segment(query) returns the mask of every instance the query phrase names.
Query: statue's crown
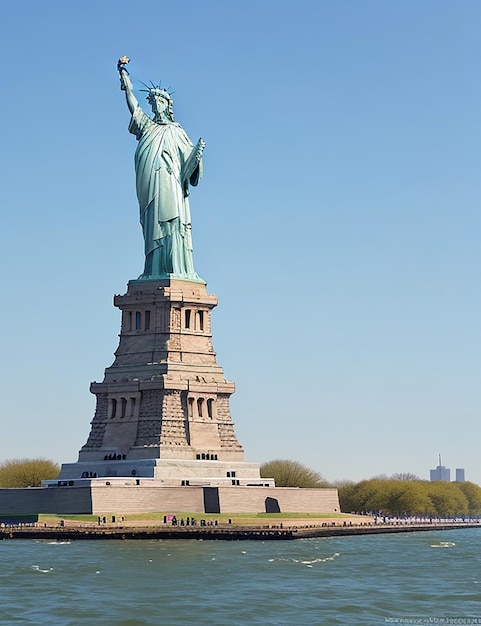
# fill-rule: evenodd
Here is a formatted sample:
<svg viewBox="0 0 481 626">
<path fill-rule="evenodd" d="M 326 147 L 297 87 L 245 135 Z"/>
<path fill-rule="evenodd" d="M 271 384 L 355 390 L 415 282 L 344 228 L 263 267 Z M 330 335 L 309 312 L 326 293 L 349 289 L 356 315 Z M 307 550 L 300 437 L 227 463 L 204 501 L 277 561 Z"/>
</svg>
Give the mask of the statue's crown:
<svg viewBox="0 0 481 626">
<path fill-rule="evenodd" d="M 147 92 L 148 94 L 146 98 L 150 104 L 156 97 L 162 97 L 168 100 L 172 100 L 172 97 L 168 90 L 169 88 L 165 89 L 160 86 L 162 85 L 154 85 L 151 81 L 151 87 L 143 83 L 147 88 L 139 91 Z"/>
</svg>

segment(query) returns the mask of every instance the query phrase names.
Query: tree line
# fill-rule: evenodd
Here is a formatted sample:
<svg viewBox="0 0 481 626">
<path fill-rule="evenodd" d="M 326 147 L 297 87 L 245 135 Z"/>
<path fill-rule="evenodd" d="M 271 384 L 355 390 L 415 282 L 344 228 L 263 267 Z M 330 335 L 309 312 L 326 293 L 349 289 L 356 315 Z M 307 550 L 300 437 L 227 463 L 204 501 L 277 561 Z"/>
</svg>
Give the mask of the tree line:
<svg viewBox="0 0 481 626">
<path fill-rule="evenodd" d="M 471 482 L 455 482 L 415 480 L 407 480 L 375 478 L 354 483 L 348 482 L 337 484 L 341 509 L 344 512 L 369 513 L 391 516 L 431 516 L 436 517 L 475 516 L 481 514 L 481 487 Z"/>
<path fill-rule="evenodd" d="M 471 482 L 463 482 L 425 481 L 410 473 L 397 473 L 389 477 L 383 476 L 357 482 L 346 481 L 329 483 L 317 472 L 295 461 L 279 459 L 261 465 L 261 476 L 274 478 L 277 486 L 312 488 L 332 487 L 338 489 L 341 511 L 347 513 L 370 513 L 389 516 L 430 516 L 434 517 L 475 516 L 481 514 L 481 487 Z"/>
</svg>

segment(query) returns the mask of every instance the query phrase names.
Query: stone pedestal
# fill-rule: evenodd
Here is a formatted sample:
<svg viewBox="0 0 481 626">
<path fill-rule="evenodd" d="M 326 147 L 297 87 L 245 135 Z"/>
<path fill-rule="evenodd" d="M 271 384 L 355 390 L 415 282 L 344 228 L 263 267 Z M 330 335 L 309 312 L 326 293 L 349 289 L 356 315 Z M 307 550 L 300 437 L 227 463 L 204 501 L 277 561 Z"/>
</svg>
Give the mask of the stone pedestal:
<svg viewBox="0 0 481 626">
<path fill-rule="evenodd" d="M 105 370 L 104 381 L 91 383 L 91 392 L 98 397 L 89 439 L 80 451 L 78 462 L 64 464 L 57 480 L 44 481 L 40 495 L 24 494 L 27 490 L 22 490 L 3 501 L 0 492 L 0 505 L 12 510 L 72 513 L 127 513 L 188 511 L 202 513 L 339 512 L 339 503 L 336 489 L 311 489 L 277 488 L 272 478 L 260 478 L 260 464 L 244 462 L 243 449 L 237 440 L 229 408 L 229 401 L 235 383 L 226 381 L 213 349 L 211 329 L 211 312 L 217 304 L 216 297 L 208 294 L 204 283 L 170 279 L 130 281 L 126 295 L 115 296 L 114 303 L 122 312 L 120 340 L 113 364 Z"/>
<path fill-rule="evenodd" d="M 135 280 L 129 282 L 127 294 L 115 296 L 114 303 L 122 312 L 120 340 L 113 364 L 105 370 L 104 381 L 92 383 L 90 389 L 97 397 L 96 410 L 88 440 L 79 453 L 79 462 L 156 459 L 243 461 L 243 449 L 237 440 L 230 412 L 229 399 L 235 388 L 234 383 L 225 380 L 222 369 L 217 363 L 212 343 L 211 324 L 211 312 L 217 304 L 217 297 L 208 294 L 204 283 L 179 280 L 166 279 L 162 280 Z"/>
</svg>

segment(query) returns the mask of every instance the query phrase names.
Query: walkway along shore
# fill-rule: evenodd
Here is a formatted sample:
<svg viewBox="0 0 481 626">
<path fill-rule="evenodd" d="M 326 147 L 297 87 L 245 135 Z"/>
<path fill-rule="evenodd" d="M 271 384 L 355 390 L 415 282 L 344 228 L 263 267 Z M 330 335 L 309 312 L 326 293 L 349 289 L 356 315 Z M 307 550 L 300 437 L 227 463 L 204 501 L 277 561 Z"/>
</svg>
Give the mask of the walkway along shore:
<svg viewBox="0 0 481 626">
<path fill-rule="evenodd" d="M 167 539 L 228 540 L 289 540 L 311 538 L 400 533 L 431 531 L 440 531 L 471 528 L 481 528 L 481 523 L 477 522 L 468 522 L 385 525 L 348 526 L 276 527 L 251 527 L 230 525 L 226 526 L 186 527 L 163 526 L 159 527 L 114 527 L 110 526 L 98 527 L 75 526 L 63 527 L 41 527 L 29 526 L 7 527 L 0 530 L 0 538 L 5 540 L 14 539 L 27 539 L 65 541 L 70 540 L 144 540 Z"/>
</svg>

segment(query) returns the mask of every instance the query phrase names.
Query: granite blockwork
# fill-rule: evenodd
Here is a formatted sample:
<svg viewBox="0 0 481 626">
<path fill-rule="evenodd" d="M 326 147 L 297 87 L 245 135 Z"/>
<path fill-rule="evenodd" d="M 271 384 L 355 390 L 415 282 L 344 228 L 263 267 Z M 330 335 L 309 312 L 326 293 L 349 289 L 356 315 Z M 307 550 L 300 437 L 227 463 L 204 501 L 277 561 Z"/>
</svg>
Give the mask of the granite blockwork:
<svg viewBox="0 0 481 626">
<path fill-rule="evenodd" d="M 159 281 L 152 280 L 130 281 L 126 295 L 115 296 L 114 303 L 122 312 L 120 340 L 113 364 L 105 370 L 104 381 L 91 383 L 91 392 L 97 396 L 97 405 L 89 437 L 79 454 L 79 462 L 104 461 L 106 456 L 129 460 L 150 458 L 196 460 L 198 455 L 221 461 L 242 461 L 244 452 L 235 435 L 228 399 L 234 391 L 234 383 L 225 380 L 222 368 L 217 363 L 212 341 L 211 326 L 211 313 L 218 299 L 208 294 L 204 283 L 168 279 Z"/>
</svg>

